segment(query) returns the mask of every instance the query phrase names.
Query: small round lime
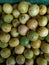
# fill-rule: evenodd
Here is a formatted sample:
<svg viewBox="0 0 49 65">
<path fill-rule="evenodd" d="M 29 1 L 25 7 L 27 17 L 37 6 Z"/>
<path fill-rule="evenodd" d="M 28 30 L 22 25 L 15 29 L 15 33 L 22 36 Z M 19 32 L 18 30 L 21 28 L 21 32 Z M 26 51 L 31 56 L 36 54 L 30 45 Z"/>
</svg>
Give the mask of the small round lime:
<svg viewBox="0 0 49 65">
<path fill-rule="evenodd" d="M 6 65 L 15 65 L 16 61 L 14 57 L 13 56 L 9 57 L 6 61 Z"/>
<path fill-rule="evenodd" d="M 8 45 L 8 43 L 4 43 L 0 41 L 0 47 L 2 48 L 6 48 Z"/>
<path fill-rule="evenodd" d="M 6 58 L 8 58 L 11 54 L 11 50 L 9 48 L 5 48 L 1 50 L 1 57 Z"/>
<path fill-rule="evenodd" d="M 24 55 L 26 59 L 29 59 L 33 58 L 33 51 L 28 49 L 27 48 L 24 52 Z"/>
<path fill-rule="evenodd" d="M 29 41 L 30 40 L 26 37 L 22 37 L 20 41 L 21 45 L 25 46 L 28 45 Z"/>
<path fill-rule="evenodd" d="M 38 39 L 38 33 L 37 33 L 33 31 L 29 31 L 27 35 L 27 37 L 30 41 L 34 41 Z"/>
<path fill-rule="evenodd" d="M 23 65 L 25 62 L 25 57 L 22 55 L 17 55 L 16 60 L 17 64 L 19 65 Z"/>
<path fill-rule="evenodd" d="M 13 16 L 10 14 L 6 15 L 4 17 L 4 22 L 9 23 L 11 23 L 12 19 L 13 21 Z"/>
<path fill-rule="evenodd" d="M 37 65 L 47 65 L 47 60 L 41 57 L 38 57 L 36 61 Z"/>
</svg>

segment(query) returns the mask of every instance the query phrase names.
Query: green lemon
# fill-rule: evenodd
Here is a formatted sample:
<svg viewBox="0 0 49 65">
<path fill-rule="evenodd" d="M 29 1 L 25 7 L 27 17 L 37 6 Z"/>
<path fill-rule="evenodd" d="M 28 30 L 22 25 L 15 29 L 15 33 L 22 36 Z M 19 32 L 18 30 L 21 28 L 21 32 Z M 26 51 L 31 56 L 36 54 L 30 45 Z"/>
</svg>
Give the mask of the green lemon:
<svg viewBox="0 0 49 65">
<path fill-rule="evenodd" d="M 11 50 L 8 48 L 3 48 L 1 51 L 1 57 L 6 58 L 8 58 L 11 54 Z"/>
<path fill-rule="evenodd" d="M 36 61 L 37 65 L 47 65 L 47 60 L 41 57 L 38 57 Z"/>
<path fill-rule="evenodd" d="M 4 22 L 9 23 L 11 23 L 12 19 L 13 21 L 13 16 L 9 14 L 7 15 L 5 15 L 4 18 Z"/>
<path fill-rule="evenodd" d="M 22 37 L 20 41 L 21 45 L 25 46 L 28 45 L 29 41 L 30 40 L 26 37 Z"/>
<path fill-rule="evenodd" d="M 6 65 L 15 65 L 16 61 L 14 57 L 12 56 L 10 56 L 6 61 Z"/>
<path fill-rule="evenodd" d="M 27 35 L 27 37 L 30 41 L 34 41 L 38 39 L 38 33 L 37 33 L 33 31 L 29 31 Z"/>
<path fill-rule="evenodd" d="M 27 48 L 24 52 L 24 55 L 26 59 L 29 59 L 33 58 L 33 51 L 28 49 Z"/>
<path fill-rule="evenodd" d="M 8 43 L 4 43 L 0 41 L 0 47 L 2 48 L 6 48 L 8 45 Z"/>
<path fill-rule="evenodd" d="M 41 16 L 38 20 L 39 26 L 46 26 L 48 21 L 47 17 L 45 16 Z"/>
<path fill-rule="evenodd" d="M 17 55 L 16 60 L 17 64 L 19 65 L 23 65 L 25 62 L 25 57 L 22 55 Z"/>
</svg>

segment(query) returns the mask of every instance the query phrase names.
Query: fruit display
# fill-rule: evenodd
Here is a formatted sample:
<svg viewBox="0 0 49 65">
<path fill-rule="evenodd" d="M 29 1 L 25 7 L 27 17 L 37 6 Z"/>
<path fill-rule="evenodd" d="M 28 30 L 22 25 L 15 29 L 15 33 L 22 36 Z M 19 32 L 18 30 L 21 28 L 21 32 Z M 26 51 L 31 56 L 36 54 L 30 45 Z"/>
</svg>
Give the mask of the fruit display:
<svg viewBox="0 0 49 65">
<path fill-rule="evenodd" d="M 5 3 L 0 5 L 0 65 L 3 63 L 4 64 L 5 62 L 5 65 L 47 65 L 47 64 L 49 61 L 49 7 L 45 6 L 47 5 L 42 4 L 38 5 L 39 4 L 33 4 L 29 2 L 25 1 L 21 1 L 23 2 L 15 3 L 16 4 Z"/>
</svg>

